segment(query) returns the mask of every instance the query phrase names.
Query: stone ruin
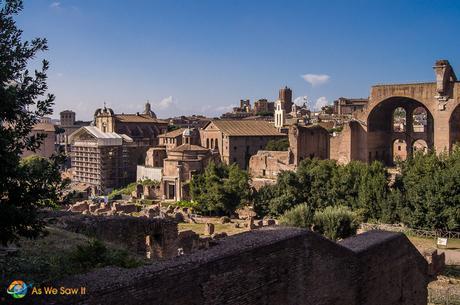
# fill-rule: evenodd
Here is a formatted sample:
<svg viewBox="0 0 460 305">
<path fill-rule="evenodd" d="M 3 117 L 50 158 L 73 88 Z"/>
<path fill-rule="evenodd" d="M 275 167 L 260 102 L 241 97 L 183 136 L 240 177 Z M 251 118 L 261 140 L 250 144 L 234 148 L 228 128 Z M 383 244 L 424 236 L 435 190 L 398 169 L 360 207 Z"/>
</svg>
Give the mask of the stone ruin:
<svg viewBox="0 0 460 305">
<path fill-rule="evenodd" d="M 201 251 L 133 269 L 105 268 L 50 283 L 55 286 L 75 287 L 86 286 L 86 294 L 75 296 L 29 296 L 23 300 L 28 304 L 75 304 L 88 305 L 106 303 L 114 305 L 160 304 L 165 305 L 181 304 L 194 305 L 228 305 L 232 304 L 261 305 L 275 304 L 294 305 L 427 305 L 427 288 L 428 278 L 426 261 L 404 234 L 379 231 L 372 231 L 335 243 L 313 232 L 301 229 L 280 227 L 268 227 L 228 237 L 206 251 Z"/>
<path fill-rule="evenodd" d="M 46 212 L 44 216 L 46 222 L 51 225 L 61 229 L 89 236 L 103 241 L 112 243 L 151 259 L 161 259 L 174 257 L 178 255 L 182 255 L 189 254 L 197 250 L 206 249 L 217 244 L 218 239 L 228 236 L 224 233 L 216 234 L 215 233 L 203 238 L 193 231 L 188 231 L 178 232 L 178 223 L 174 217 L 163 214 L 158 206 L 152 206 L 142 209 L 140 217 L 136 217 L 127 215 L 95 215 L 66 212 Z M 178 215 L 175 211 L 169 215 Z M 132 211 L 125 206 L 126 211 Z M 113 206 L 117 207 L 116 202 Z"/>
</svg>

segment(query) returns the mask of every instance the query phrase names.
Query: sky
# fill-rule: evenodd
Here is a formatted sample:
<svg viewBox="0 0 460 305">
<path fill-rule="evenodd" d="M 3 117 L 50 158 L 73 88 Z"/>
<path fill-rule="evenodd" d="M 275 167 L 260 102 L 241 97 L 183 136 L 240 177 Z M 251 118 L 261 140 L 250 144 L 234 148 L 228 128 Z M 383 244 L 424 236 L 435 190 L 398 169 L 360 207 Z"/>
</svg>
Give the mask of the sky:
<svg viewBox="0 0 460 305">
<path fill-rule="evenodd" d="M 433 65 L 436 59 L 447 59 L 460 74 L 460 1 L 376 0 L 363 1 L 353 0 L 329 1 L 259 0 L 144 0 L 121 1 L 105 0 L 25 0 L 24 9 L 16 18 L 19 27 L 24 31 L 23 38 L 46 37 L 50 51 L 38 54 L 36 60 L 46 59 L 50 61 L 48 90 L 56 95 L 54 118 L 62 110 L 71 109 L 77 112 L 77 119 L 90 120 L 96 108 L 102 107 L 105 103 L 117 113 L 134 113 L 142 110 L 147 99 L 160 118 L 191 114 L 218 115 L 239 104 L 240 99 L 251 99 L 252 104 L 258 98 L 277 99 L 279 87 L 290 86 L 297 101 L 306 96 L 312 109 L 331 103 L 339 97 L 368 97 L 372 84 L 434 81 Z"/>
</svg>

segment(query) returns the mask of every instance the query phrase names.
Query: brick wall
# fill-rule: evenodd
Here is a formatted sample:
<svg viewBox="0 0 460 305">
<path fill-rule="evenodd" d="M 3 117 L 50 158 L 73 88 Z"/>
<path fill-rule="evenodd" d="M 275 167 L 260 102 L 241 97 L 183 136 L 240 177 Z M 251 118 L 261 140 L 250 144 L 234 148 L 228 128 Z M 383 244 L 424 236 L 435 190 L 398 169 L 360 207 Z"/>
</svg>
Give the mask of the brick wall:
<svg viewBox="0 0 460 305">
<path fill-rule="evenodd" d="M 377 231 L 368 232 L 357 238 L 346 240 L 340 246 L 312 232 L 291 228 L 271 227 L 228 237 L 210 249 L 135 269 L 105 268 L 88 274 L 73 277 L 53 284 L 57 286 L 78 287 L 87 286 L 87 294 L 79 297 L 39 298 L 30 297 L 25 301 L 36 304 L 124 304 L 192 305 L 213 304 L 217 305 L 234 304 L 339 305 L 426 304 L 426 262 L 403 234 Z"/>
</svg>

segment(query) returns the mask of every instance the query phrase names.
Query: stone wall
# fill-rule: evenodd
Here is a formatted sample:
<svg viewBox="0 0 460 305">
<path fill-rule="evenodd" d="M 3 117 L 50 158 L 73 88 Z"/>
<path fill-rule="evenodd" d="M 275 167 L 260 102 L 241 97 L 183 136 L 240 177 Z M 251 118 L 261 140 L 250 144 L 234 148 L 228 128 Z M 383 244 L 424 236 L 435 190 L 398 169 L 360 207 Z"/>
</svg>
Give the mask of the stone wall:
<svg viewBox="0 0 460 305">
<path fill-rule="evenodd" d="M 74 287 L 86 286 L 87 293 L 83 296 L 31 297 L 24 300 L 30 304 L 124 304 L 194 305 L 211 304 L 220 305 L 231 304 L 342 305 L 361 305 L 426 304 L 427 296 L 426 262 L 403 234 L 377 231 L 368 232 L 358 237 L 337 244 L 309 231 L 291 228 L 270 227 L 228 237 L 220 241 L 218 245 L 206 250 L 135 269 L 105 268 L 83 275 L 72 277 L 53 284 L 57 286 Z"/>
<path fill-rule="evenodd" d="M 156 258 L 171 257 L 177 254 L 177 243 L 178 232 L 177 223 L 171 220 L 160 218 L 151 219 L 143 217 L 121 216 L 98 216 L 75 214 L 64 214 L 56 218 L 54 225 L 63 229 L 93 237 L 98 239 L 116 244 L 142 255 L 146 255 L 152 258 Z"/>
</svg>

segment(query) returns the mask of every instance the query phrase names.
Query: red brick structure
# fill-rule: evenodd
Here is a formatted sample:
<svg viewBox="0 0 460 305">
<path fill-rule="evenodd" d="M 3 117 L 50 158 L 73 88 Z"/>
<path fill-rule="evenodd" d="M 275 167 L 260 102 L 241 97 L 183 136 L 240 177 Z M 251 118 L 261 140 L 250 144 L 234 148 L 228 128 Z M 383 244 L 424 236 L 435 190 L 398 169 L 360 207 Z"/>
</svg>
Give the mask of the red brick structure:
<svg viewBox="0 0 460 305">
<path fill-rule="evenodd" d="M 23 300 L 28 304 L 83 304 L 88 305 L 106 303 L 113 305 L 155 304 L 170 305 L 184 304 L 191 305 L 226 305 L 235 304 L 258 305 L 278 304 L 289 305 L 387 305 L 427 305 L 427 263 L 403 233 L 372 231 L 335 243 L 315 233 L 294 228 L 270 227 L 227 237 L 219 241 L 217 245 L 205 251 L 200 251 L 173 259 L 154 262 L 149 265 L 131 269 L 105 268 L 52 283 L 53 287 L 79 287 L 85 284 L 87 291 L 85 295 L 29 296 Z"/>
<path fill-rule="evenodd" d="M 404 155 L 399 149 L 405 146 L 407 156 L 418 150 L 434 149 L 438 153 L 451 150 L 453 145 L 460 140 L 460 84 L 452 68 L 447 60 L 437 60 L 434 67 L 436 78 L 436 82 L 407 84 L 377 85 L 372 87 L 368 105 L 365 109 L 354 113 L 352 121 L 346 124 L 341 134 L 331 140 L 331 158 L 336 159 L 343 163 L 353 160 L 360 160 L 365 162 L 380 161 L 390 166 L 398 156 Z"/>
<path fill-rule="evenodd" d="M 249 163 L 249 159 L 259 151 L 264 149 L 269 141 L 283 138 L 287 136 L 279 132 L 271 123 L 266 121 L 224 120 L 214 120 L 205 126 L 201 133 L 201 142 L 204 147 L 218 151 L 223 162 L 227 164 L 237 163 L 242 169 L 246 169 Z"/>
</svg>

